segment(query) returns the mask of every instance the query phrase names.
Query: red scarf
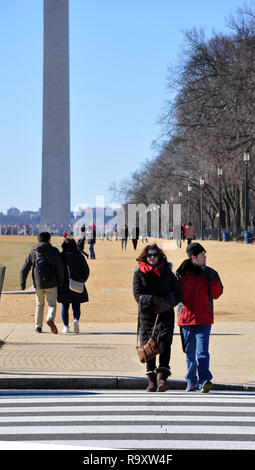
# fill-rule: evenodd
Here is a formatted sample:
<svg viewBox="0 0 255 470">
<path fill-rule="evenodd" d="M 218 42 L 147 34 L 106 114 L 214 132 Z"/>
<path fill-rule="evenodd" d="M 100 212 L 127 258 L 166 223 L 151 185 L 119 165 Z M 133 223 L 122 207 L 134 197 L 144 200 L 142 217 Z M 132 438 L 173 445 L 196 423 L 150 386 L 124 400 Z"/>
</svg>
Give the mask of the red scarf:
<svg viewBox="0 0 255 470">
<path fill-rule="evenodd" d="M 140 262 L 139 265 L 139 269 L 142 273 L 150 275 L 155 275 L 159 277 L 160 277 L 164 274 L 165 268 L 165 262 L 153 268 L 153 267 L 145 262 Z"/>
</svg>

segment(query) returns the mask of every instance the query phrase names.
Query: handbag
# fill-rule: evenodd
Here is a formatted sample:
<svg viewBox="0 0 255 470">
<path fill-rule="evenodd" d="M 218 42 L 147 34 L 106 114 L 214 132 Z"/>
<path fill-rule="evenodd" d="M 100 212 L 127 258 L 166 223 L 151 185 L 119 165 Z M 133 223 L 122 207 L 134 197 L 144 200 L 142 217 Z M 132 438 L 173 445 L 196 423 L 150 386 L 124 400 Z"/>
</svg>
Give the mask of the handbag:
<svg viewBox="0 0 255 470">
<path fill-rule="evenodd" d="M 69 266 L 67 265 L 68 272 L 69 278 L 69 289 L 77 293 L 83 293 L 84 289 L 84 283 L 82 282 L 77 281 L 71 278 L 70 273 Z"/>
<path fill-rule="evenodd" d="M 137 336 L 137 344 L 136 349 L 139 359 L 141 363 L 145 363 L 149 361 L 151 359 L 157 356 L 160 352 L 156 340 L 154 339 L 154 335 L 155 329 L 158 319 L 159 314 L 157 314 L 155 322 L 153 327 L 152 334 L 148 341 L 145 345 L 141 346 L 138 342 L 139 332 L 139 315 L 138 315 Z"/>
</svg>

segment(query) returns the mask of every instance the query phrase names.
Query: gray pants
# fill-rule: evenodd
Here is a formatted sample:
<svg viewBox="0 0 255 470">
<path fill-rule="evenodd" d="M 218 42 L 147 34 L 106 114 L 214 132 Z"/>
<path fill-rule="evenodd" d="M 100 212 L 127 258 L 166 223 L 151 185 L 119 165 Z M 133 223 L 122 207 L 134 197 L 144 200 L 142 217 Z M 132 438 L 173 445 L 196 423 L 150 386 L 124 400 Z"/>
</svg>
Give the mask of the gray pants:
<svg viewBox="0 0 255 470">
<path fill-rule="evenodd" d="M 126 251 L 127 244 L 127 240 L 125 239 L 121 239 L 121 247 L 122 251 L 124 248 Z"/>
<path fill-rule="evenodd" d="M 35 322 L 35 326 L 37 327 L 41 327 L 42 329 L 43 322 L 45 299 L 46 298 L 48 306 L 48 312 L 47 316 L 46 321 L 50 320 L 54 322 L 56 314 L 56 304 L 58 287 L 52 287 L 52 288 L 44 289 L 36 289 L 35 295 L 36 297 L 36 303 Z"/>
</svg>

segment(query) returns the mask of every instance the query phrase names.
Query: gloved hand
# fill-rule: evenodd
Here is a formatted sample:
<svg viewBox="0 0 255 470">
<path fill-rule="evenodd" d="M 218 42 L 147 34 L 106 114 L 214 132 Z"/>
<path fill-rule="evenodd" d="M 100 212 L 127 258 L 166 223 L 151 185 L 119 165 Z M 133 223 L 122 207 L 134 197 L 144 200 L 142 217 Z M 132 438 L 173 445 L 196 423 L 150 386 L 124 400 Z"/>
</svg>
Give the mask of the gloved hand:
<svg viewBox="0 0 255 470">
<path fill-rule="evenodd" d="M 147 307 L 145 306 L 149 306 L 151 305 L 152 297 L 154 296 L 145 294 L 139 297 L 139 303 L 144 306 Z"/>
<path fill-rule="evenodd" d="M 217 276 L 217 275 L 216 271 L 209 267 L 205 266 L 202 267 L 202 268 L 206 275 L 209 282 L 211 282 L 215 280 Z"/>
<path fill-rule="evenodd" d="M 168 302 L 169 306 L 173 308 L 174 307 L 176 306 L 178 302 L 176 300 L 175 296 L 173 294 L 169 293 L 166 297 L 166 301 Z"/>
<path fill-rule="evenodd" d="M 164 299 L 160 297 L 154 296 L 152 298 L 153 307 L 154 307 L 156 312 L 159 313 L 169 310 L 171 307 L 171 303 L 165 299 Z"/>
</svg>

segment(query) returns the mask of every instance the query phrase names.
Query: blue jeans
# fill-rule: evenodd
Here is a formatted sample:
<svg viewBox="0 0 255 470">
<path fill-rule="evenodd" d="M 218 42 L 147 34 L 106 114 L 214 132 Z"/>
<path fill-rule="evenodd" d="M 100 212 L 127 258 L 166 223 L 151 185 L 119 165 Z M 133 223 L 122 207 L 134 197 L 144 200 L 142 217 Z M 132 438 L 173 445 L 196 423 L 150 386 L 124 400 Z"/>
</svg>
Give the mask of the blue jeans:
<svg viewBox="0 0 255 470">
<path fill-rule="evenodd" d="M 89 246 L 90 253 L 90 257 L 91 259 L 95 259 L 94 244 L 95 243 L 90 243 Z"/>
<path fill-rule="evenodd" d="M 209 363 L 210 359 L 209 350 L 209 340 L 211 328 L 211 325 L 187 325 L 185 326 L 181 326 L 182 331 L 184 340 L 186 358 L 187 368 L 187 373 L 185 377 L 189 385 L 201 388 L 203 383 L 208 380 L 212 380 L 212 375 L 209 369 Z"/>
<path fill-rule="evenodd" d="M 69 326 L 69 309 L 70 303 L 65 303 L 63 304 L 62 305 L 62 309 L 61 314 L 63 322 L 65 326 Z M 72 303 L 73 315 L 74 319 L 79 321 L 81 313 L 80 308 L 80 303 Z"/>
</svg>

